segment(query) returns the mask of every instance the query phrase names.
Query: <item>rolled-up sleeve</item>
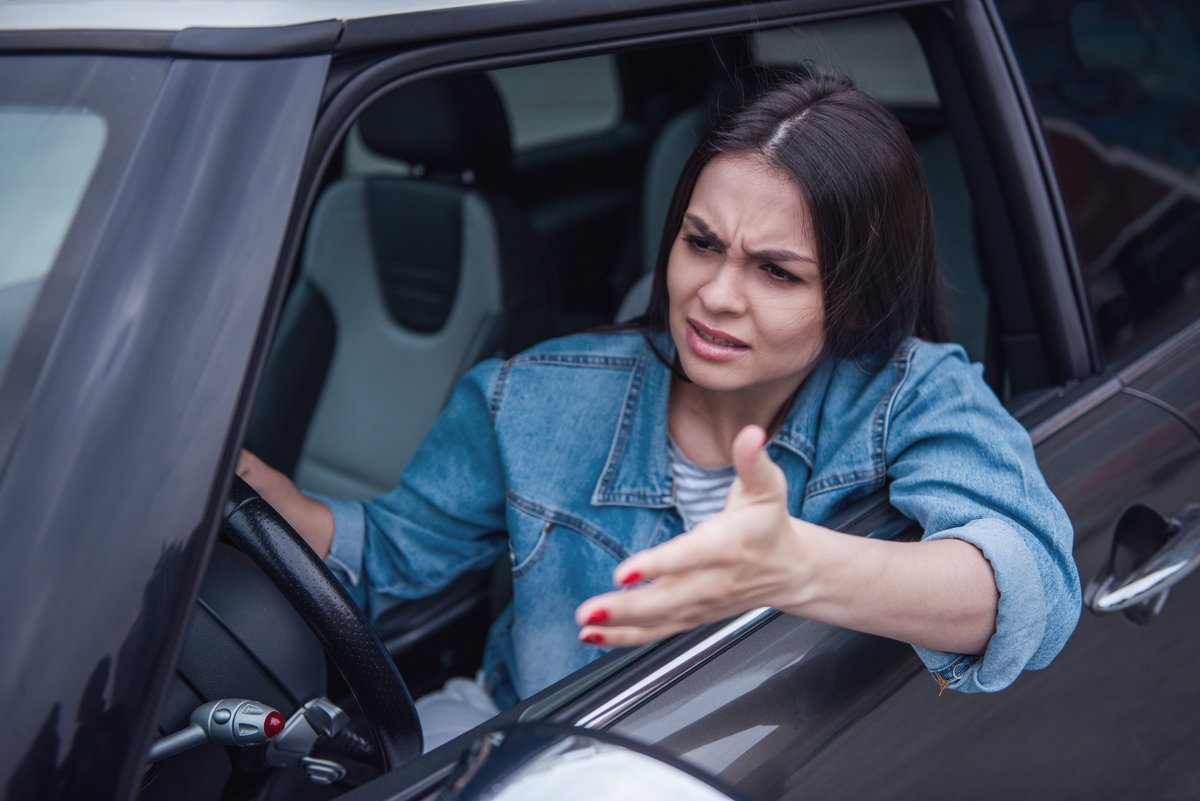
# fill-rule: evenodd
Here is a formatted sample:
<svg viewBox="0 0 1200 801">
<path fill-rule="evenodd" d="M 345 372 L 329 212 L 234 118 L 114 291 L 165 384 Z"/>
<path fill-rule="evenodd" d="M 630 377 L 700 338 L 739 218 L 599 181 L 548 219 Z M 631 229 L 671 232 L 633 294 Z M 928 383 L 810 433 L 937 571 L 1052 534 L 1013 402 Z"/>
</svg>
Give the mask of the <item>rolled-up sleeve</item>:
<svg viewBox="0 0 1200 801">
<path fill-rule="evenodd" d="M 334 521 L 334 535 L 326 563 L 360 606 L 374 618 L 399 601 L 433 594 L 463 573 L 490 565 L 504 548 L 505 480 L 495 435 L 493 388 L 502 363 L 490 359 L 467 372 L 392 491 L 366 502 L 316 497 L 330 507 Z"/>
<path fill-rule="evenodd" d="M 331 510 L 334 522 L 334 535 L 330 551 L 326 559 L 326 564 L 360 606 L 365 606 L 365 600 L 360 594 L 363 559 L 363 552 L 365 532 L 363 508 L 361 502 L 313 495 L 319 500 L 326 504 Z"/>
<path fill-rule="evenodd" d="M 1006 410 L 983 381 L 978 366 L 970 365 L 960 348 L 918 345 L 912 351 L 887 424 L 885 448 L 892 506 L 924 527 L 924 541 L 957 538 L 977 546 L 992 567 L 999 595 L 995 631 L 982 655 L 955 654 L 916 647 L 916 652 L 941 687 L 967 692 L 997 691 L 1011 684 L 1023 670 L 1046 667 L 1063 646 L 1078 620 L 1081 598 L 1078 573 L 1072 555 L 1073 532 L 1070 520 L 1041 475 L 1027 431 Z"/>
</svg>

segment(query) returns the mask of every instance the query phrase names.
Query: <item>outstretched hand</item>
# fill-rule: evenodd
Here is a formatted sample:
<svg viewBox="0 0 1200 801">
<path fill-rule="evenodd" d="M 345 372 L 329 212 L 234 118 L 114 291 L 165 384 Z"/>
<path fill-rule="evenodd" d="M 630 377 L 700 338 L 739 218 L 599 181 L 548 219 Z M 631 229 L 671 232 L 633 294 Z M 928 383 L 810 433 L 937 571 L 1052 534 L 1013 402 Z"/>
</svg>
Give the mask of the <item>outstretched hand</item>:
<svg viewBox="0 0 1200 801">
<path fill-rule="evenodd" d="M 807 579 L 803 554 L 805 524 L 788 516 L 786 477 L 765 451 L 766 433 L 759 426 L 747 426 L 735 438 L 732 450 L 736 475 L 723 512 L 668 542 L 628 558 L 614 570 L 614 584 L 625 589 L 593 597 L 577 607 L 575 620 L 581 627 L 580 640 L 592 644 L 618 647 L 645 643 L 761 606 L 781 606 L 793 604 Z"/>
</svg>

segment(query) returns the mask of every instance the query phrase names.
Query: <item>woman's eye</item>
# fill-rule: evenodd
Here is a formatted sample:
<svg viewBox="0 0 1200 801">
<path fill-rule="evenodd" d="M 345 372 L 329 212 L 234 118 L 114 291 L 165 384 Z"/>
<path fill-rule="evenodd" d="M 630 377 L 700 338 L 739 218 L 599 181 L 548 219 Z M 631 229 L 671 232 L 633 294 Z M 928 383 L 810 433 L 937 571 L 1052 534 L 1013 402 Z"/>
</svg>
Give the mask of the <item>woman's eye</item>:
<svg viewBox="0 0 1200 801">
<path fill-rule="evenodd" d="M 771 280 L 790 283 L 803 283 L 802 279 L 774 264 L 767 263 L 761 265 L 761 269 Z"/>
<path fill-rule="evenodd" d="M 697 251 L 709 253 L 718 251 L 719 249 L 715 242 L 709 239 L 700 236 L 692 235 L 684 236 L 684 241 Z"/>
</svg>

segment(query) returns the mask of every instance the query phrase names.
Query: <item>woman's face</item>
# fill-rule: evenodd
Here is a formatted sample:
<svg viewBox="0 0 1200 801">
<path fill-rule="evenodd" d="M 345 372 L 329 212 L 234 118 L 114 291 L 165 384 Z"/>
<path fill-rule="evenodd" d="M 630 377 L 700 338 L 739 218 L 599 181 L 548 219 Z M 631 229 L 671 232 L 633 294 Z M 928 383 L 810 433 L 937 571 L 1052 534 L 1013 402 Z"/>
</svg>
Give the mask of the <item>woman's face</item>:
<svg viewBox="0 0 1200 801">
<path fill-rule="evenodd" d="M 701 171 L 668 261 L 669 325 L 684 372 L 696 385 L 707 390 L 745 392 L 781 403 L 807 376 L 821 353 L 823 342 L 824 304 L 812 228 L 804 200 L 790 177 L 753 156 L 717 156 Z"/>
</svg>

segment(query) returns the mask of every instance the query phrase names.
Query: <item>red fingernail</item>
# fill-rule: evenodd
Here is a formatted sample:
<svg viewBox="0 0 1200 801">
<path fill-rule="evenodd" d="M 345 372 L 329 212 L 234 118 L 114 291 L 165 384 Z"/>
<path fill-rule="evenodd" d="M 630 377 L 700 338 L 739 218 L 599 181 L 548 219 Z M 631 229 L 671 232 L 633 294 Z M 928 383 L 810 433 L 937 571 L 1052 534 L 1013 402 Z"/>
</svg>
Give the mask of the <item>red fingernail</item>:
<svg viewBox="0 0 1200 801">
<path fill-rule="evenodd" d="M 620 581 L 621 586 L 627 586 L 638 582 L 642 580 L 642 574 L 637 571 L 632 571 L 624 576 Z"/>
<path fill-rule="evenodd" d="M 582 642 L 589 644 L 601 644 L 605 641 L 603 635 L 593 632 L 582 637 Z"/>
<path fill-rule="evenodd" d="M 591 625 L 603 623 L 609 619 L 609 612 L 604 609 L 598 609 L 591 614 L 586 620 L 585 625 Z"/>
</svg>

